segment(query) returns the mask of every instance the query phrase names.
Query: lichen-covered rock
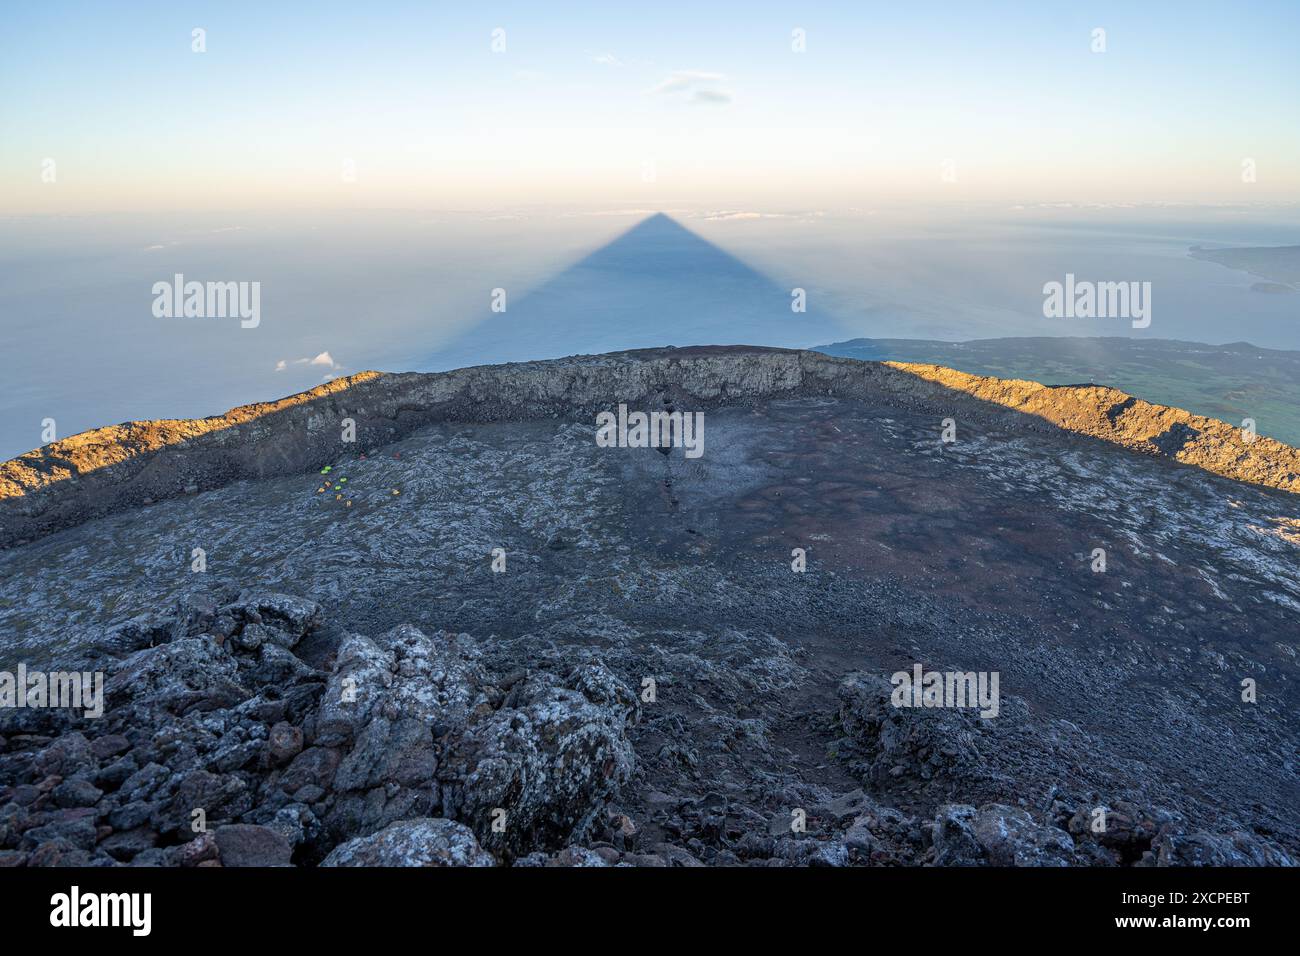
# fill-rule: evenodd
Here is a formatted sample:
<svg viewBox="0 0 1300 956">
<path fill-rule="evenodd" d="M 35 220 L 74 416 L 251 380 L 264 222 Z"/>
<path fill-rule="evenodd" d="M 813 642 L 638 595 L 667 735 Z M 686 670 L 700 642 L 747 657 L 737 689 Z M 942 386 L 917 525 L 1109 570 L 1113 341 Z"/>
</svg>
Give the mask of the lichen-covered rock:
<svg viewBox="0 0 1300 956">
<path fill-rule="evenodd" d="M 408 716 L 424 722 L 432 730 L 464 721 L 483 681 L 477 647 L 464 635 L 437 634 L 426 635 L 412 625 L 402 625 L 375 639 L 351 634 L 341 642 L 321 703 L 316 725 L 316 742 L 332 745 L 357 738 L 376 720 L 388 723 Z"/>
<path fill-rule="evenodd" d="M 343 754 L 332 782 L 340 796 L 328 819 L 336 833 L 366 834 L 404 818 L 429 815 L 440 809 L 441 793 L 438 777 L 440 739 L 455 727 L 463 726 L 471 707 L 479 698 L 482 678 L 477 649 L 467 637 L 444 634 L 427 635 L 405 624 L 373 640 L 354 635 L 344 639 L 325 690 L 316 723 L 317 740 L 342 745 Z"/>
<path fill-rule="evenodd" d="M 975 833 L 976 810 L 973 806 L 958 804 L 946 804 L 937 809 L 932 829 L 932 840 L 934 852 L 933 863 L 937 866 L 969 866 L 980 865 L 985 862 L 984 852 Z"/>
<path fill-rule="evenodd" d="M 517 867 L 530 868 L 546 867 L 553 868 L 599 868 L 613 865 L 610 860 L 598 852 L 588 848 L 573 846 L 552 854 L 539 851 L 516 859 L 513 865 Z"/>
<path fill-rule="evenodd" d="M 31 763 L 31 769 L 38 778 L 56 775 L 62 777 L 71 776 L 94 764 L 95 760 L 91 745 L 85 736 L 79 731 L 73 731 L 54 740 L 34 757 Z"/>
<path fill-rule="evenodd" d="M 998 804 L 989 804 L 980 808 L 976 814 L 973 827 L 975 838 L 986 854 L 990 863 L 997 866 L 1066 866 L 1074 863 L 1074 843 L 1065 831 L 1036 822 L 1025 809 Z"/>
<path fill-rule="evenodd" d="M 323 622 L 323 611 L 318 603 L 295 596 L 270 591 L 246 590 L 240 593 L 235 601 L 214 610 L 214 617 L 218 614 L 262 626 L 261 635 L 279 645 L 291 650 L 307 634 L 319 628 Z"/>
<path fill-rule="evenodd" d="M 1153 840 L 1150 851 L 1144 855 L 1140 865 L 1153 866 L 1296 866 L 1296 862 L 1289 855 L 1272 843 L 1256 836 L 1241 832 L 1214 834 L 1199 831 L 1187 833 L 1175 827 L 1165 827 Z"/>
<path fill-rule="evenodd" d="M 109 658 L 120 658 L 171 639 L 173 622 L 166 616 L 147 612 L 111 628 L 103 636 L 91 644 L 87 656 L 92 659 Z"/>
<path fill-rule="evenodd" d="M 512 688 L 500 710 L 473 714 L 465 727 L 448 742 L 449 760 L 441 775 L 447 786 L 450 812 L 473 827 L 486 847 L 507 857 L 548 846 L 559 846 L 593 819 L 604 804 L 630 776 L 635 761 L 626 733 L 637 714 L 637 697 L 603 668 L 591 666 L 575 670 L 563 683 L 547 673 L 533 675 Z"/>
<path fill-rule="evenodd" d="M 394 823 L 375 833 L 351 840 L 335 848 L 320 864 L 325 867 L 382 866 L 387 867 L 484 867 L 496 865 L 493 857 L 482 849 L 469 828 L 457 822 L 439 818 L 417 818 Z"/>
<path fill-rule="evenodd" d="M 248 698 L 252 693 L 239 683 L 237 663 L 227 652 L 210 640 L 202 637 L 188 637 L 136 652 L 122 662 L 105 684 L 105 695 L 114 707 L 134 702 L 178 713 L 198 704 L 214 707 L 230 707 Z"/>
</svg>

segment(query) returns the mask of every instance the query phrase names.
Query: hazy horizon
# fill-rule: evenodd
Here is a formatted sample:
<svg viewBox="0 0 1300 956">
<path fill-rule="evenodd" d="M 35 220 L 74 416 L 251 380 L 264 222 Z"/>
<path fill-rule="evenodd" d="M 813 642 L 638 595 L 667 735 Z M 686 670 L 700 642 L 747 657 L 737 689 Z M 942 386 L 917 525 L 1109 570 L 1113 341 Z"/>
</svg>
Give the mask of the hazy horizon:
<svg viewBox="0 0 1300 956">
<path fill-rule="evenodd" d="M 273 399 L 361 370 L 425 370 L 492 361 L 700 341 L 695 311 L 721 309 L 715 278 L 656 257 L 623 256 L 609 270 L 555 283 L 652 214 L 650 209 L 578 209 L 470 214 L 390 213 L 241 217 L 96 216 L 45 221 L 0 221 L 0 302 L 9 349 L 0 430 L 0 454 L 9 457 L 37 447 L 45 418 L 54 418 L 59 436 L 130 419 L 206 416 L 248 402 Z M 897 210 L 785 213 L 668 206 L 693 256 L 705 262 L 732 261 L 761 288 L 737 292 L 746 302 L 772 301 L 752 323 L 736 311 L 730 344 L 824 345 L 857 337 L 962 340 L 1008 336 L 1129 336 L 1300 349 L 1293 296 L 1253 293 L 1251 275 L 1186 256 L 1191 244 L 1280 245 L 1300 232 L 1295 216 L 1244 217 L 1231 210 L 1063 210 L 906 214 Z M 1154 321 L 1142 331 L 1119 319 L 1044 319 L 1042 286 L 1069 273 L 1085 278 L 1153 279 Z M 244 278 L 261 283 L 261 322 L 243 329 L 237 319 L 158 319 L 150 311 L 152 285 L 179 272 L 195 280 Z M 475 354 L 475 336 L 502 322 L 545 322 L 533 354 L 493 352 L 488 336 Z M 652 291 L 638 298 L 635 272 L 667 264 Z M 506 290 L 510 311 L 494 316 L 489 301 L 495 288 Z M 806 290 L 807 312 L 789 311 L 794 287 Z"/>
</svg>

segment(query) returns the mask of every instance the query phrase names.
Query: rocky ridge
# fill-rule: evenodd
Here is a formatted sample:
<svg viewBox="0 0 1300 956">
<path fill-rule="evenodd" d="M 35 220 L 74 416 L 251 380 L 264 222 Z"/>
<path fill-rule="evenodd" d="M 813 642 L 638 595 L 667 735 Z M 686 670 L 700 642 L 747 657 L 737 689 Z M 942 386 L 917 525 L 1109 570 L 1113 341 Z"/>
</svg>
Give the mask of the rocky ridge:
<svg viewBox="0 0 1300 956">
<path fill-rule="evenodd" d="M 671 348 L 462 369 L 443 373 L 359 373 L 274 402 L 249 405 L 206 419 L 131 422 L 80 433 L 0 464 L 0 549 L 25 542 L 96 517 L 241 480 L 300 473 L 323 466 L 346 449 L 339 423 L 348 418 L 373 441 L 390 442 L 435 423 L 583 420 L 618 403 L 672 403 L 693 410 L 742 405 L 774 398 L 837 396 L 935 408 L 967 421 L 991 421 L 1011 415 L 1029 416 L 1023 427 L 1054 427 L 1095 437 L 1141 453 L 1167 457 L 1229 478 L 1294 492 L 1300 491 L 1300 451 L 1263 436 L 1247 442 L 1238 427 L 1151 403 L 1102 386 L 1059 387 L 970 375 L 937 366 L 841 359 L 811 352 L 740 346 Z"/>
</svg>

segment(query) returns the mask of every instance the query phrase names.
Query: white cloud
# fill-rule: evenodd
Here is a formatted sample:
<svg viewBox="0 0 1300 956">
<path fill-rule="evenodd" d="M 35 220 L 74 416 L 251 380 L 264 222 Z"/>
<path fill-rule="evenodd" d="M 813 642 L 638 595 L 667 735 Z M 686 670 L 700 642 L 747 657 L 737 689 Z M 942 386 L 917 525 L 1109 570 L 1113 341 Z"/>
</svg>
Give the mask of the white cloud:
<svg viewBox="0 0 1300 956">
<path fill-rule="evenodd" d="M 723 104 L 730 103 L 732 98 L 730 94 L 724 91 L 706 90 L 695 90 L 690 97 L 691 102 L 705 104 Z"/>
<path fill-rule="evenodd" d="M 686 91 L 699 87 L 721 83 L 725 78 L 723 74 L 699 71 L 674 71 L 653 90 L 654 93 L 669 93 Z"/>
<path fill-rule="evenodd" d="M 338 370 L 344 368 L 336 362 L 328 351 L 324 351 L 313 357 L 304 357 L 291 360 L 282 359 L 276 362 L 275 371 L 279 372 L 287 370 L 290 365 L 324 367 L 333 370 Z"/>
<path fill-rule="evenodd" d="M 706 105 L 723 105 L 732 102 L 732 94 L 720 86 L 727 80 L 724 74 L 711 72 L 686 70 L 673 72 L 651 91 L 654 94 L 673 96 L 680 94 L 690 103 Z"/>
<path fill-rule="evenodd" d="M 593 54 L 589 53 L 588 56 L 597 64 L 619 67 L 624 65 L 623 61 L 616 56 L 610 53 L 605 53 Z"/>
</svg>

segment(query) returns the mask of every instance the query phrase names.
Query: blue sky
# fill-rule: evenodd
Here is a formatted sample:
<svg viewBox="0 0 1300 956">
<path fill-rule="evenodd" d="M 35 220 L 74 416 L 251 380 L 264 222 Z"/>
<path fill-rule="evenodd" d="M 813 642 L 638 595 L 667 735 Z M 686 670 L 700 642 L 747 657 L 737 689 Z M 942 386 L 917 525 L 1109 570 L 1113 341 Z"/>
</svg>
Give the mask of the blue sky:
<svg viewBox="0 0 1300 956">
<path fill-rule="evenodd" d="M 804 205 L 953 197 L 1029 201 L 1271 201 L 1300 199 L 1299 3 L 1184 3 L 613 4 L 533 4 L 173 3 L 41 3 L 6 8 L 0 50 L 0 209 L 26 213 L 202 207 L 468 205 L 662 199 Z M 206 30 L 206 53 L 191 52 L 191 30 Z M 1089 50 L 1096 27 L 1106 30 L 1106 53 Z M 795 28 L 806 30 L 806 53 L 790 49 Z M 1239 171 L 1253 159 L 1258 179 L 1245 185 Z M 55 161 L 56 183 L 40 179 L 45 161 Z M 496 28 L 505 30 L 505 51 L 490 49 Z"/>
</svg>

